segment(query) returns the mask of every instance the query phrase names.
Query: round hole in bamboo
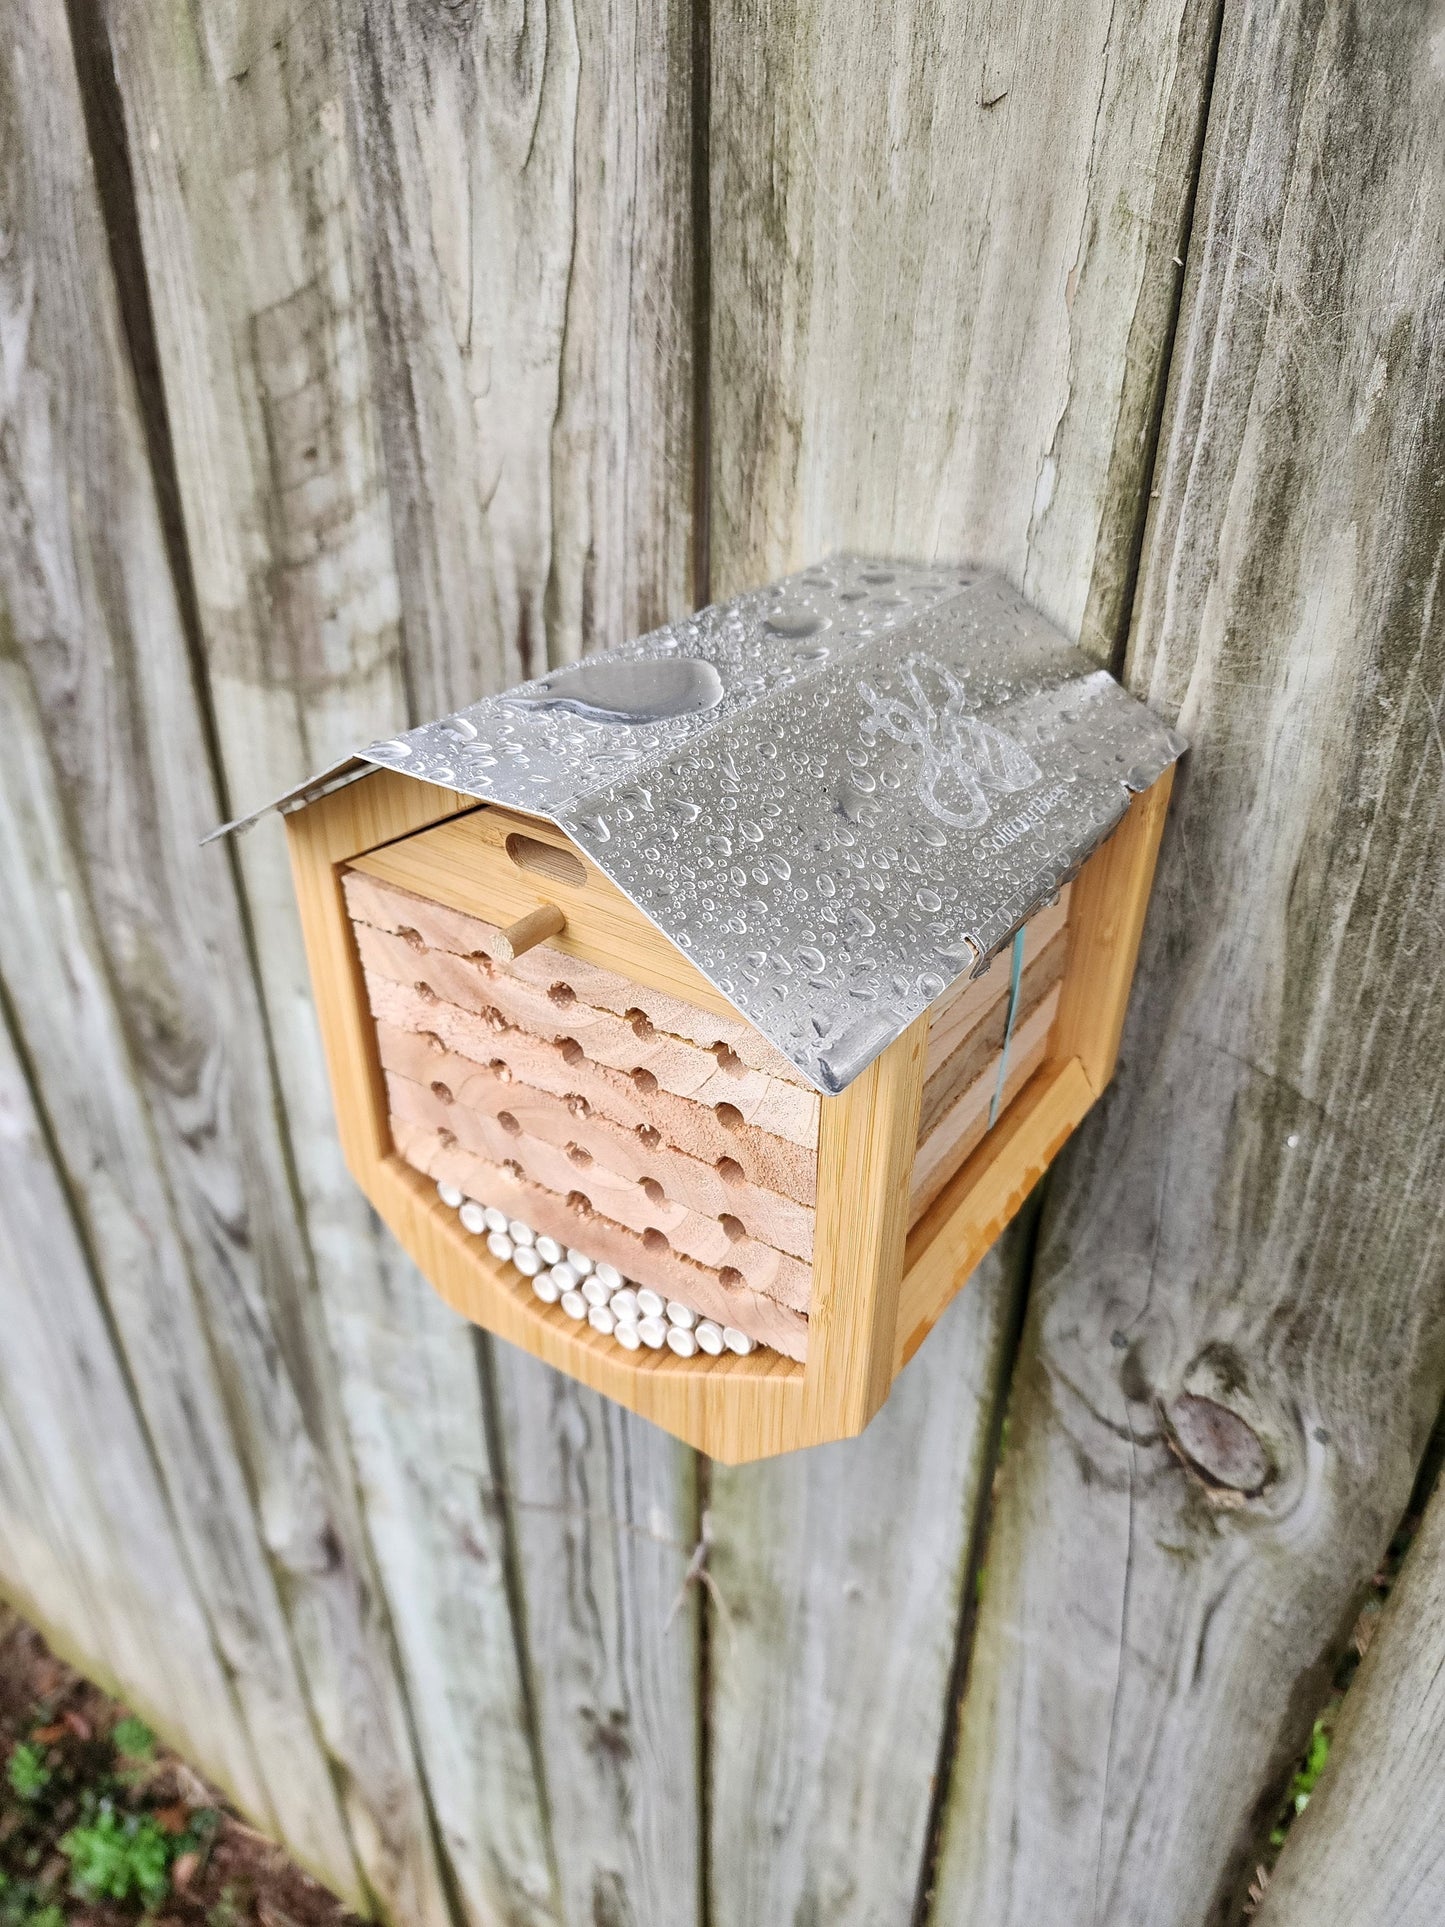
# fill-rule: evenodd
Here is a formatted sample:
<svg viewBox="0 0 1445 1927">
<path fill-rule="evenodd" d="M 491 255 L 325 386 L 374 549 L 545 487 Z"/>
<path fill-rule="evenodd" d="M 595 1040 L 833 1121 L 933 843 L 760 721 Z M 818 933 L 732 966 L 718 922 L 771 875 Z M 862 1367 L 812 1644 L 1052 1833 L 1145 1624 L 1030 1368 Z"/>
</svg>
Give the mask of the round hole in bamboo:
<svg viewBox="0 0 1445 1927">
<path fill-rule="evenodd" d="M 574 1065 L 584 1060 L 585 1053 L 576 1039 L 568 1037 L 558 1040 L 557 1048 L 564 1060 L 569 1066 Z"/>
<path fill-rule="evenodd" d="M 662 1232 L 654 1228 L 650 1228 L 642 1233 L 642 1244 L 648 1253 L 658 1255 L 669 1252 L 671 1248 L 668 1240 Z"/>
<path fill-rule="evenodd" d="M 576 1000 L 576 993 L 572 986 L 564 981 L 557 981 L 550 986 L 547 994 L 550 1000 L 561 1008 L 573 1004 Z"/>
<path fill-rule="evenodd" d="M 731 1047 L 723 1040 L 717 1040 L 710 1047 L 711 1052 L 721 1069 L 732 1075 L 740 1075 L 745 1072 L 746 1066 L 743 1061 Z"/>
<path fill-rule="evenodd" d="M 418 931 L 410 927 L 402 926 L 396 932 L 397 936 L 411 948 L 417 951 L 425 950 L 426 946 L 424 940 Z"/>
<path fill-rule="evenodd" d="M 734 1266 L 725 1266 L 720 1269 L 718 1274 L 720 1282 L 727 1287 L 736 1288 L 743 1286 L 744 1280 L 742 1272 Z"/>
<path fill-rule="evenodd" d="M 437 995 L 431 986 L 423 980 L 419 980 L 414 983 L 414 991 L 424 1002 L 433 1003 L 438 1001 Z"/>
<path fill-rule="evenodd" d="M 648 1199 L 655 1205 L 663 1205 L 666 1201 L 666 1195 L 662 1186 L 655 1178 L 645 1177 L 640 1180 L 641 1187 Z"/>
<path fill-rule="evenodd" d="M 726 1235 L 731 1242 L 738 1242 L 744 1239 L 747 1235 L 743 1222 L 733 1214 L 725 1213 L 720 1216 L 720 1222 Z"/>
<path fill-rule="evenodd" d="M 488 1068 L 499 1081 L 505 1083 L 512 1081 L 513 1073 L 506 1061 L 500 1058 L 495 1058 L 489 1062 Z"/>
<path fill-rule="evenodd" d="M 735 1106 L 726 1102 L 719 1102 L 714 1108 L 716 1117 L 721 1125 L 730 1131 L 736 1131 L 742 1128 L 745 1120 L 741 1111 Z"/>
<path fill-rule="evenodd" d="M 573 1164 L 584 1169 L 590 1166 L 593 1161 L 592 1155 L 582 1146 L 574 1142 L 566 1145 L 566 1155 Z"/>
<path fill-rule="evenodd" d="M 590 1200 L 585 1193 L 579 1190 L 574 1190 L 568 1193 L 566 1201 L 569 1210 L 583 1218 L 592 1216 L 592 1206 Z"/>
<path fill-rule="evenodd" d="M 564 1100 L 565 1107 L 571 1115 L 579 1119 L 585 1119 L 592 1114 L 592 1107 L 585 1097 L 577 1093 L 567 1094 Z"/>
<path fill-rule="evenodd" d="M 512 863 L 520 869 L 544 876 L 554 882 L 580 889 L 586 887 L 587 871 L 581 858 L 569 850 L 525 834 L 512 833 L 505 840 L 505 851 Z"/>
<path fill-rule="evenodd" d="M 745 1182 L 744 1168 L 737 1160 L 727 1156 L 723 1156 L 717 1160 L 715 1168 L 724 1182 L 733 1185 L 740 1185 Z"/>
<path fill-rule="evenodd" d="M 497 1114 L 497 1123 L 504 1132 L 510 1136 L 520 1135 L 521 1125 L 514 1115 L 506 1111 L 502 1111 Z"/>
<path fill-rule="evenodd" d="M 515 1181 L 524 1181 L 526 1175 L 520 1162 L 515 1159 L 506 1159 L 500 1168 Z"/>
<path fill-rule="evenodd" d="M 636 1007 L 631 1007 L 624 1013 L 624 1018 L 639 1039 L 646 1039 L 654 1035 L 654 1027 L 645 1012 Z"/>
<path fill-rule="evenodd" d="M 631 1079 L 636 1089 L 644 1094 L 649 1095 L 655 1092 L 658 1086 L 658 1081 L 654 1074 L 642 1067 L 635 1067 L 630 1074 Z"/>
<path fill-rule="evenodd" d="M 449 1086 L 441 1080 L 434 1080 L 430 1086 L 432 1093 L 441 1103 L 448 1104 L 454 1103 L 454 1096 Z"/>
<path fill-rule="evenodd" d="M 635 1133 L 641 1142 L 649 1149 L 654 1149 L 661 1143 L 661 1134 L 656 1128 L 644 1123 L 635 1126 Z"/>
</svg>

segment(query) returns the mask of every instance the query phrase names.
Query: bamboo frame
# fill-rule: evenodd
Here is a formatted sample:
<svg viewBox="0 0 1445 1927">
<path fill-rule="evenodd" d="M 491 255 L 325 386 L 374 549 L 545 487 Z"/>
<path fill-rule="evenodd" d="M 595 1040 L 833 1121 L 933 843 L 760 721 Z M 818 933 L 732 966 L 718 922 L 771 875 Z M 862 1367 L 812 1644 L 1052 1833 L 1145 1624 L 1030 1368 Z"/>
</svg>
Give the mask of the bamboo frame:
<svg viewBox="0 0 1445 1927">
<path fill-rule="evenodd" d="M 1085 865 L 1074 885 L 1070 949 L 1051 1055 L 910 1233 L 905 1228 L 927 1043 L 925 1014 L 838 1097 L 823 1100 L 809 1357 L 802 1367 L 768 1350 L 695 1364 L 662 1352 L 625 1353 L 608 1339 L 518 1291 L 508 1273 L 392 1148 L 383 1074 L 340 880 L 341 868 L 360 859 L 376 875 L 392 872 L 385 850 L 417 832 L 479 810 L 474 799 L 381 770 L 286 816 L 293 873 L 344 1155 L 351 1172 L 390 1229 L 444 1299 L 465 1316 L 726 1463 L 743 1462 L 860 1432 L 885 1399 L 893 1381 L 1107 1082 L 1113 1071 L 1173 772 L 1134 800 L 1120 828 Z M 633 910 L 625 967 L 641 962 L 640 977 L 678 991 L 697 971 Z M 484 849 L 498 838 L 479 815 L 458 849 Z M 535 895 L 561 900 L 565 887 L 549 877 Z M 567 937 L 588 944 L 570 904 Z M 520 898 L 500 906 L 521 915 L 530 905 Z"/>
</svg>

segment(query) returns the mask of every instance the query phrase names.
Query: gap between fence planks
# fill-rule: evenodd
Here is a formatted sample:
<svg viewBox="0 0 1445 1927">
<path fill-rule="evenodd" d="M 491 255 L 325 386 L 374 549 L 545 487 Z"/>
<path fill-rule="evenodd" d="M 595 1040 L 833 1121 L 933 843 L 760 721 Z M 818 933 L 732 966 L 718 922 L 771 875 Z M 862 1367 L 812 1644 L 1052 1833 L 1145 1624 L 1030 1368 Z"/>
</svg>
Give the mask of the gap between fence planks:
<svg viewBox="0 0 1445 1927">
<path fill-rule="evenodd" d="M 1445 1788 L 1439 1766 L 1445 1754 L 1445 1490 L 1437 1486 L 1387 1605 L 1335 1723 L 1329 1761 L 1303 1815 L 1294 1821 L 1256 1917 L 1256 1927 L 1435 1927 L 1445 1915 Z"/>
</svg>

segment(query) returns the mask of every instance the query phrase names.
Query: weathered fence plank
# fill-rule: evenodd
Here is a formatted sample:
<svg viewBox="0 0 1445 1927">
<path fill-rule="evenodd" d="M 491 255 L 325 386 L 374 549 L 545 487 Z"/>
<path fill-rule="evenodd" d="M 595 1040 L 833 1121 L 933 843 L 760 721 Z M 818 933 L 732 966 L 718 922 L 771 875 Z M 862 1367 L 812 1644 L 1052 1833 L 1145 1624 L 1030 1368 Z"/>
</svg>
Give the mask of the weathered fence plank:
<svg viewBox="0 0 1445 1927">
<path fill-rule="evenodd" d="M 692 1927 L 699 1920 L 698 1709 L 698 1597 L 688 1573 L 697 1527 L 694 1454 L 607 1400 L 565 1379 L 525 1354 L 498 1346 L 499 1419 L 507 1441 L 506 1476 L 518 1547 L 524 1614 L 563 1920 L 569 1923 L 637 1921 L 651 1927 Z"/>
<path fill-rule="evenodd" d="M 1256 1918 L 1257 1927 L 1436 1927 L 1445 1915 L 1445 1676 L 1445 1487 L 1436 1491 L 1336 1724 L 1330 1760 L 1303 1816 L 1295 1821 Z"/>
<path fill-rule="evenodd" d="M 220 751 L 230 797 L 239 805 L 274 793 L 367 738 L 407 720 L 407 692 L 358 221 L 361 193 L 351 156 L 342 29 L 333 8 L 234 7 L 107 8 L 129 140 Z M 552 1880 L 509 1603 L 506 1536 L 496 1502 L 474 1342 L 379 1230 L 341 1163 L 279 833 L 270 825 L 242 844 L 242 863 L 296 1165 L 373 1547 L 388 1601 L 430 1797 L 461 1901 L 471 1920 L 552 1918 Z"/>
<path fill-rule="evenodd" d="M 1025 1228 L 989 1258 L 893 1390 L 887 1405 L 860 1439 L 712 1476 L 713 1572 L 718 1594 L 711 1636 L 711 1916 L 717 1920 L 892 1924 L 912 1919 L 921 1883 L 934 1784 L 949 1716 L 949 1694 L 968 1559 L 991 1456 L 995 1409 L 1012 1354 L 1018 1275 L 1029 1250 Z"/>
<path fill-rule="evenodd" d="M 660 0 L 594 0 L 529 8 L 508 16 L 371 0 L 347 10 L 347 52 L 366 245 L 376 299 L 377 385 L 405 611 L 409 689 L 426 718 L 593 647 L 606 647 L 691 607 L 693 498 L 690 26 L 687 10 Z"/>
<path fill-rule="evenodd" d="M 1323 1693 L 1329 1662 L 1403 1505 L 1445 1382 L 1445 1145 L 1435 1040 L 1445 1026 L 1441 572 L 1445 317 L 1438 265 L 1445 240 L 1444 78 L 1428 9 L 1240 2 L 1226 18 L 1128 678 L 1194 738 L 1146 941 L 1121 1077 L 1103 1119 L 1069 1160 L 1047 1217 L 948 1815 L 936 1919 L 1198 1926 L 1235 1919 L 1253 1843 Z"/>
<path fill-rule="evenodd" d="M 1122 631 L 1205 89 L 1214 10 L 1173 0 L 1016 13 L 979 5 L 962 21 L 942 8 L 805 10 L 731 0 L 712 9 L 712 553 L 715 590 L 740 588 L 847 544 L 880 553 L 967 555 L 1002 568 L 1105 657 Z M 715 1569 L 743 1632 L 732 1656 L 722 1627 L 713 1627 L 712 1876 L 719 1917 L 881 1922 L 907 1918 L 926 1880 L 931 1797 L 955 1665 L 963 1575 L 1020 1278 L 993 1273 L 987 1305 L 961 1310 L 859 1445 L 715 1478 Z M 878 1689 L 906 1649 L 905 1683 Z"/>
<path fill-rule="evenodd" d="M 403 597 L 406 685 L 425 717 L 679 613 L 691 604 L 694 478 L 690 23 L 686 12 L 656 0 L 539 8 L 506 24 L 469 10 L 454 17 L 377 0 L 351 12 L 345 42 L 364 236 L 375 300 L 376 384 Z M 696 1613 L 691 1600 L 662 1633 L 698 1525 L 688 1456 L 667 1438 L 579 1394 L 503 1344 L 488 1348 L 496 1409 L 497 1488 L 509 1510 L 519 1609 L 562 1917 L 690 1922 L 697 1914 Z"/>
<path fill-rule="evenodd" d="M 6 514 L 0 524 L 7 646 L 0 660 L 8 743 L 0 774 L 0 838 L 9 904 L 0 926 L 0 973 L 31 1059 L 39 1066 L 50 1117 L 179 1523 L 257 1748 L 282 1761 L 273 1790 L 290 1806 L 297 1845 L 345 1889 L 356 1889 L 352 1852 L 300 1680 L 267 1549 L 259 1533 L 215 1361 L 194 1300 L 198 1251 L 175 1220 L 171 1175 L 192 1186 L 209 1225 L 190 1224 L 200 1246 L 213 1239 L 227 1288 L 254 1297 L 245 1185 L 224 1135 L 227 1103 L 206 987 L 225 948 L 224 924 L 196 922 L 174 862 L 175 830 L 162 820 L 173 796 L 193 823 L 208 781 L 204 756 L 170 788 L 156 757 L 158 724 L 185 721 L 188 676 L 121 343 L 62 8 L 46 3 L 23 9 L 5 66 L 10 204 L 23 212 L 6 263 Z M 160 847 L 135 859 L 134 840 L 158 832 Z M 303 1465 L 273 1466 L 280 1493 Z M 169 655 L 170 691 L 150 678 Z"/>
<path fill-rule="evenodd" d="M 713 553 L 716 591 L 727 592 L 846 545 L 889 554 L 963 555 L 1001 567 L 1055 620 L 1107 659 L 1114 648 L 1138 534 L 1142 469 L 1161 382 L 1215 14 L 1196 0 L 1102 0 L 1019 9 L 976 0 L 962 12 L 944 7 L 813 9 L 767 0 L 729 0 L 713 6 L 712 217 Z"/>
<path fill-rule="evenodd" d="M 47 1632 L 121 1689 L 134 1704 L 198 1758 L 218 1762 L 227 1784 L 271 1826 L 279 1823 L 185 1560 L 60 1181 L 7 1027 L 0 1026 L 0 1272 L 5 1310 L 0 1320 L 0 1420 L 5 1428 L 0 1467 L 6 1490 L 6 1587 Z M 21 1485 L 29 1489 L 29 1531 L 15 1544 L 23 1519 L 11 1502 Z"/>
<path fill-rule="evenodd" d="M 308 1265 L 275 1122 L 269 1060 L 231 879 L 196 848 L 217 801 L 125 351 L 62 7 L 31 7 L 18 60 L 45 63 L 43 74 L 10 72 L 10 93 L 22 134 L 24 257 L 9 260 L 16 297 L 5 478 L 12 503 L 2 564 L 10 646 L 3 664 L 8 742 L 0 817 L 12 911 L 0 936 L 0 970 L 46 1105 L 170 1498 L 268 1774 L 275 1813 L 286 1812 L 300 1850 L 344 1890 L 361 1896 L 352 1835 L 370 1884 L 428 1919 L 445 1919 L 402 1706 L 355 1512 L 328 1356 L 307 1289 Z M 340 1802 L 333 1759 L 346 1769 Z"/>
</svg>

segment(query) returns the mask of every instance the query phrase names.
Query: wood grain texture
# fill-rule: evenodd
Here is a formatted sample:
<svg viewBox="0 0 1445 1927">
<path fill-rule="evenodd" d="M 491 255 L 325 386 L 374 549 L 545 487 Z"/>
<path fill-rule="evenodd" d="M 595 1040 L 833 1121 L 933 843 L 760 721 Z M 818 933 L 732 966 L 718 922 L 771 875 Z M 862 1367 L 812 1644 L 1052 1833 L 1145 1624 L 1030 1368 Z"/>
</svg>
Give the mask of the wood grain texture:
<svg viewBox="0 0 1445 1927">
<path fill-rule="evenodd" d="M 8 745 L 0 777 L 0 859 L 9 907 L 0 932 L 0 976 L 41 1094 L 180 1533 L 258 1755 L 276 1762 L 267 1806 L 286 1810 L 299 1853 L 349 1895 L 363 1892 L 321 1728 L 353 1768 L 356 1813 L 377 1798 L 370 1825 L 380 1851 L 407 1859 L 388 1808 L 409 1802 L 414 1767 L 399 1764 L 383 1716 L 373 1721 L 371 1762 L 357 1749 L 340 1675 L 386 1697 L 343 1485 L 330 1458 L 329 1397 L 304 1298 L 305 1258 L 274 1133 L 267 1061 L 234 895 L 203 880 L 196 842 L 216 803 L 126 361 L 63 8 L 40 0 L 22 10 L 4 60 L 6 204 L 20 213 L 4 273 L 6 368 L 0 582 L 5 624 L 0 666 Z"/>
<path fill-rule="evenodd" d="M 262 0 L 193 10 L 183 4 L 138 7 L 118 1 L 103 8 L 124 120 L 199 615 L 205 676 L 228 800 L 246 804 L 278 793 L 356 746 L 410 720 L 369 326 L 344 50 L 336 9 Z M 306 1228 L 375 1557 L 424 1770 L 411 1791 L 424 1802 L 407 1832 L 417 1854 L 426 1852 L 428 1801 L 450 1860 L 454 1895 L 470 1920 L 549 1918 L 551 1876 L 507 1592 L 505 1530 L 472 1475 L 488 1459 L 474 1340 L 429 1295 L 358 1196 L 339 1151 L 281 835 L 269 825 L 240 844 L 240 860 Z M 411 1407 L 419 1379 L 433 1392 L 423 1416 Z"/>
<path fill-rule="evenodd" d="M 1015 1233 L 990 1256 L 862 1437 L 754 1467 L 712 1472 L 713 1571 L 720 1599 L 711 1628 L 711 1917 L 719 1922 L 816 1921 L 834 1927 L 892 1927 L 911 1918 L 923 1879 L 932 1782 L 939 1767 L 949 1709 L 947 1692 L 976 1508 L 988 1475 L 992 1420 L 1011 1349 L 1014 1298 L 1028 1241 Z"/>
<path fill-rule="evenodd" d="M 1432 1927 L 1445 1915 L 1445 1790 L 1439 1770 L 1445 1744 L 1445 1495 L 1438 1487 L 1360 1669 L 1351 1683 L 1334 1730 L 1329 1763 L 1304 1812 L 1293 1824 L 1255 1921 L 1262 1927 Z"/>
<path fill-rule="evenodd" d="M 688 1576 L 698 1529 L 694 1454 L 595 1393 L 570 1382 L 510 1345 L 493 1347 L 500 1424 L 510 1447 L 505 1473 L 517 1535 L 521 1597 L 553 1838 L 561 1919 L 568 1923 L 645 1922 L 651 1927 L 690 1927 L 699 1920 L 699 1581 Z"/>
<path fill-rule="evenodd" d="M 233 1797 L 272 1828 L 279 1824 L 253 1740 L 186 1558 L 72 1213 L 8 1027 L 0 1026 L 0 1284 L 5 1310 L 0 1322 L 0 1468 L 5 1555 L 0 1583 L 61 1648 L 109 1683 L 189 1757 L 206 1760 Z"/>
<path fill-rule="evenodd" d="M 809 1368 L 804 1401 L 828 1427 L 821 1436 L 850 1436 L 861 1430 L 887 1397 L 894 1375 L 894 1348 L 908 1224 L 909 1178 L 915 1154 L 928 1027 L 926 1012 L 882 1051 L 841 1095 L 824 1101 L 818 1139 L 818 1195 L 809 1324 Z"/>
<path fill-rule="evenodd" d="M 973 557 L 996 566 L 1104 660 L 1121 635 L 1149 456 L 1147 428 L 1161 385 L 1213 25 L 1213 7 L 1175 1 L 1022 9 L 993 6 L 822 9 L 757 0 L 713 0 L 712 19 L 711 205 L 712 591 L 724 595 L 846 546 L 880 553 Z M 937 1755 L 865 1747 L 844 1767 L 872 1681 L 851 1671 L 850 1657 L 889 1636 L 863 1600 L 848 1614 L 820 1609 L 810 1667 L 827 1701 L 769 1729 L 768 1785 L 808 1789 L 820 1757 L 847 1775 L 838 1813 L 895 1812 L 895 1786 L 916 1796 Z M 868 1493 L 870 1576 L 954 1569 L 966 1559 L 975 1468 L 955 1456 L 927 1514 L 888 1502 L 892 1467 Z M 763 1866 L 717 1876 L 787 1895 L 828 1891 L 830 1923 L 905 1920 L 923 1883 L 922 1867 L 839 1855 L 859 1872 L 854 1890 L 781 1841 Z M 741 1515 L 719 1515 L 716 1567 L 737 1567 L 732 1608 L 766 1626 L 779 1598 L 803 1599 L 816 1542 L 757 1553 Z M 712 1758 L 715 1838 L 742 1843 L 756 1823 L 756 1753 L 733 1721 L 719 1725 Z M 958 1606 L 945 1589 L 912 1621 L 917 1654 L 909 1705 L 941 1703 L 950 1691 Z M 917 1277 L 918 1317 L 930 1324 L 971 1267 L 942 1239 Z M 805 1517 L 813 1457 L 767 1470 L 778 1517 Z M 1084 1078 L 1056 1092 L 1042 1143 L 1053 1152 L 1093 1096 Z M 855 1449 L 860 1467 L 889 1406 Z M 925 1842 L 925 1817 L 896 1837 Z M 991 1423 L 963 1399 L 968 1425 Z"/>
<path fill-rule="evenodd" d="M 730 594 L 844 546 L 885 554 L 971 558 L 998 567 L 1054 620 L 1107 661 L 1121 629 L 1148 453 L 1146 432 L 1160 389 L 1214 10 L 1187 0 L 1103 0 L 1015 9 L 975 0 L 961 11 L 925 0 L 902 11 L 729 0 L 712 8 L 711 220 L 714 593 Z"/>
<path fill-rule="evenodd" d="M 1437 267 L 1445 237 L 1438 8 L 1239 5 L 1226 19 L 1128 679 L 1194 741 L 1164 858 L 1119 1077 L 1099 1121 L 1068 1160 L 1044 1230 L 944 1840 L 935 1919 L 1198 1925 L 1235 1920 L 1257 1830 L 1308 1730 L 1357 1599 L 1403 1507 L 1445 1384 L 1442 1097 L 1432 1040 L 1445 1029 L 1441 567 L 1445 312 Z M 1269 1471 L 1259 1489 L 1233 1489 L 1170 1445 L 1170 1408 L 1187 1395 L 1214 1401 L 1252 1433 Z"/>
<path fill-rule="evenodd" d="M 482 8 L 417 8 L 399 0 L 367 0 L 346 10 L 346 47 L 364 234 L 376 302 L 377 384 L 407 615 L 409 679 L 420 714 L 429 717 L 594 647 L 609 647 L 690 607 L 693 469 L 690 17 L 664 0 L 562 0 L 502 18 Z"/>
</svg>

